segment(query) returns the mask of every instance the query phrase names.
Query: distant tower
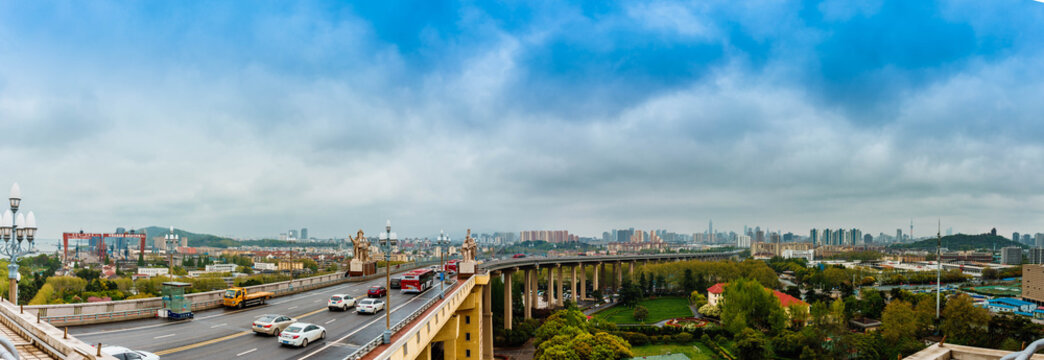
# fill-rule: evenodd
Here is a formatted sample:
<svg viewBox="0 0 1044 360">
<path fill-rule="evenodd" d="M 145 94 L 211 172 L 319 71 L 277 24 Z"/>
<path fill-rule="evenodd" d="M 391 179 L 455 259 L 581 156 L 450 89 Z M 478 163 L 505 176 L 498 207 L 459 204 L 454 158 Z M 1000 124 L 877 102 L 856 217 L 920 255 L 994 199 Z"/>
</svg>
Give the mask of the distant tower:
<svg viewBox="0 0 1044 360">
<path fill-rule="evenodd" d="M 913 224 L 912 218 L 910 221 L 910 230 L 908 235 L 909 235 L 911 241 L 914 241 Z"/>
<path fill-rule="evenodd" d="M 714 240 L 713 220 L 709 220 L 708 237 L 709 241 L 713 242 Z"/>
</svg>

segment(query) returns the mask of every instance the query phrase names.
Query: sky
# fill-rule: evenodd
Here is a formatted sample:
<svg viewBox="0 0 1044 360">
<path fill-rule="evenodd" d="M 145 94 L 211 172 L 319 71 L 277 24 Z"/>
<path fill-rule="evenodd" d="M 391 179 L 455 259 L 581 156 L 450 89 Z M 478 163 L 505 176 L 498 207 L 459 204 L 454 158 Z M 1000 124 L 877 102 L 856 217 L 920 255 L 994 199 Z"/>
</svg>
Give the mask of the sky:
<svg viewBox="0 0 1044 360">
<path fill-rule="evenodd" d="M 23 191 L 23 209 L 36 211 L 42 237 L 58 237 L 63 231 L 110 231 L 116 227 L 173 226 L 193 231 L 241 237 L 273 237 L 287 229 L 307 227 L 315 237 L 344 237 L 358 229 L 377 234 L 389 218 L 399 236 L 434 236 L 442 228 L 459 239 L 468 227 L 480 232 L 558 229 L 593 237 L 613 228 L 664 229 L 685 233 L 704 231 L 712 218 L 717 229 L 740 231 L 744 225 L 808 234 L 808 228 L 857 228 L 875 234 L 915 225 L 914 236 L 934 234 L 937 220 L 959 232 L 1044 232 L 1044 6 L 1031 0 L 964 1 L 708 1 L 547 2 L 543 1 L 217 2 L 66 2 L 0 1 L 0 189 L 18 181 Z"/>
</svg>

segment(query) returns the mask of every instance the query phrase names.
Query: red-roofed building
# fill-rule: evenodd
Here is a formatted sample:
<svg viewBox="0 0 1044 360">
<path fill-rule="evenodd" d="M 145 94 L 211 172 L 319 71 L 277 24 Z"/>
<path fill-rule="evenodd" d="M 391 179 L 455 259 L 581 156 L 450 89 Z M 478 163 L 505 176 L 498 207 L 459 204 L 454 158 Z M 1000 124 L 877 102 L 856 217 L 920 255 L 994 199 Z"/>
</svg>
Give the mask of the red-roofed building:
<svg viewBox="0 0 1044 360">
<path fill-rule="evenodd" d="M 766 291 L 772 291 L 773 294 L 780 302 L 785 311 L 789 314 L 789 307 L 792 305 L 796 305 L 804 307 L 808 310 L 809 304 L 797 298 L 779 291 L 766 288 Z M 707 289 L 708 293 L 708 304 L 715 306 L 720 306 L 720 304 L 726 283 L 718 283 Z"/>
</svg>

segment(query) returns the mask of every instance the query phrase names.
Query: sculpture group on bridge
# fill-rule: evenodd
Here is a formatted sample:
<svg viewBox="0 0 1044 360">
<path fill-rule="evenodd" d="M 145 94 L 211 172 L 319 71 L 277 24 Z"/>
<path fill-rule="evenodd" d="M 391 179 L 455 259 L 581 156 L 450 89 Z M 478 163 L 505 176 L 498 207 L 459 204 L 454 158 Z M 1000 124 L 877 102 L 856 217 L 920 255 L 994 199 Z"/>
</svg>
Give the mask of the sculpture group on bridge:
<svg viewBox="0 0 1044 360">
<path fill-rule="evenodd" d="M 464 261 L 475 261 L 477 254 L 477 245 L 474 240 L 470 235 L 470 229 L 468 229 L 466 237 L 461 249 L 462 256 Z"/>
<path fill-rule="evenodd" d="M 357 233 L 356 237 L 348 236 L 348 239 L 352 241 L 353 245 L 353 258 L 350 262 L 348 276 L 362 276 L 371 275 L 376 273 L 376 261 L 370 260 L 369 247 L 369 243 L 365 238 L 363 230 L 360 229 Z"/>
</svg>

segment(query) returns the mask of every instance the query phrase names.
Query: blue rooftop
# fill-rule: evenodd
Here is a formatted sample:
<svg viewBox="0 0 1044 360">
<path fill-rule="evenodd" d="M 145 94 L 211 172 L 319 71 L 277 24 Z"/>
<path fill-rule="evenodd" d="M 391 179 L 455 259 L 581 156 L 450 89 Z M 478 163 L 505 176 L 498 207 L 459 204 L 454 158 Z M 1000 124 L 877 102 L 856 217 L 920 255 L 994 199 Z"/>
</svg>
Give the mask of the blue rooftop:
<svg viewBox="0 0 1044 360">
<path fill-rule="evenodd" d="M 997 303 L 1001 303 L 1019 307 L 1026 306 L 1031 306 L 1035 307 L 1037 306 L 1033 303 L 1012 298 L 998 298 L 990 300 L 990 304 Z"/>
</svg>

